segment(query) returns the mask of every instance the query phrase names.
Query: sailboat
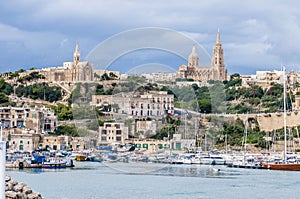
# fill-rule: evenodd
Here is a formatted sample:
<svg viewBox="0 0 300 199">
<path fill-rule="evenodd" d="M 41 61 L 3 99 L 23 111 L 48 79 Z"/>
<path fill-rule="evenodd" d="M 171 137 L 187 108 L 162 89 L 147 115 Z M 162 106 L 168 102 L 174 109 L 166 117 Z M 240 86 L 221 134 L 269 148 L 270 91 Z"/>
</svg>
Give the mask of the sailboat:
<svg viewBox="0 0 300 199">
<path fill-rule="evenodd" d="M 300 163 L 294 162 L 296 163 L 289 163 L 287 160 L 287 134 L 286 115 L 287 117 L 286 108 L 286 79 L 285 68 L 283 68 L 284 70 L 283 77 L 284 101 L 283 99 L 284 105 L 284 143 L 283 162 L 281 163 L 262 163 L 262 167 L 266 169 L 274 170 L 278 170 L 295 171 L 300 171 Z"/>
</svg>

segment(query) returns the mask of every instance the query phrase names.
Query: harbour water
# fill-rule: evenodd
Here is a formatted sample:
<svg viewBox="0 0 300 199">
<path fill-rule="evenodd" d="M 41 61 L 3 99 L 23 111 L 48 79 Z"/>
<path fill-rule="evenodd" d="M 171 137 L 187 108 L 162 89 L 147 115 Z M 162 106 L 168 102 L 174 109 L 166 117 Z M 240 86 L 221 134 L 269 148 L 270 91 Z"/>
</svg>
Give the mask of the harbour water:
<svg viewBox="0 0 300 199">
<path fill-rule="evenodd" d="M 35 191 L 42 193 L 45 199 L 105 199 L 128 198 L 132 199 L 151 198 L 175 199 L 222 198 L 300 198 L 300 172 L 260 170 L 252 169 L 243 169 L 229 168 L 225 166 L 187 165 L 168 165 L 148 163 L 110 163 L 86 162 L 76 162 L 76 167 L 56 170 L 46 169 L 7 170 L 11 177 L 19 181 L 25 182 Z"/>
</svg>

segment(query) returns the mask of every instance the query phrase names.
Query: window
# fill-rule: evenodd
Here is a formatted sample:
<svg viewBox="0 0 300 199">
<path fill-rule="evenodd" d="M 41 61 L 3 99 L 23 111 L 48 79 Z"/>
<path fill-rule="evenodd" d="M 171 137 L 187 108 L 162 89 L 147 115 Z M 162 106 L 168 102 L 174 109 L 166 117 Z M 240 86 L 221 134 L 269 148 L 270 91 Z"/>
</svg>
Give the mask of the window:
<svg viewBox="0 0 300 199">
<path fill-rule="evenodd" d="M 106 139 L 107 141 L 106 136 L 102 136 L 101 139 L 101 141 L 106 141 Z"/>
<path fill-rule="evenodd" d="M 116 141 L 121 141 L 122 139 L 122 137 L 118 136 L 116 137 Z"/>
<path fill-rule="evenodd" d="M 116 134 L 119 135 L 121 135 L 122 131 L 120 130 L 116 130 Z"/>
<path fill-rule="evenodd" d="M 23 142 L 24 141 L 20 140 L 20 144 L 23 144 Z"/>
<path fill-rule="evenodd" d="M 106 130 L 102 130 L 101 133 L 102 135 L 106 135 L 107 133 L 107 131 Z"/>
<path fill-rule="evenodd" d="M 29 146 L 30 142 L 30 141 L 27 142 Z"/>
</svg>

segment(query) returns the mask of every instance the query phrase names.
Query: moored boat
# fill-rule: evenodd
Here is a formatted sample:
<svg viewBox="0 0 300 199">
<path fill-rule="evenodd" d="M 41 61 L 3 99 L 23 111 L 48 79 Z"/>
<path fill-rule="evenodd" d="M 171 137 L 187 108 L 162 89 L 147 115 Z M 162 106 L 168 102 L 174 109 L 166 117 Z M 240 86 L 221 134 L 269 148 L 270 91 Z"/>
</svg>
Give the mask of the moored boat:
<svg viewBox="0 0 300 199">
<path fill-rule="evenodd" d="M 263 163 L 262 166 L 264 169 L 277 170 L 295 171 L 300 171 L 300 164 L 296 163 L 278 163 L 280 164 L 272 163 Z"/>
<path fill-rule="evenodd" d="M 86 161 L 87 157 L 86 155 L 76 155 L 76 156 L 75 160 L 78 161 Z"/>
<path fill-rule="evenodd" d="M 42 164 L 42 168 L 52 169 L 53 167 L 53 169 L 66 168 L 67 166 L 67 161 L 65 160 L 54 158 L 52 158 L 48 160 L 43 162 Z"/>
</svg>

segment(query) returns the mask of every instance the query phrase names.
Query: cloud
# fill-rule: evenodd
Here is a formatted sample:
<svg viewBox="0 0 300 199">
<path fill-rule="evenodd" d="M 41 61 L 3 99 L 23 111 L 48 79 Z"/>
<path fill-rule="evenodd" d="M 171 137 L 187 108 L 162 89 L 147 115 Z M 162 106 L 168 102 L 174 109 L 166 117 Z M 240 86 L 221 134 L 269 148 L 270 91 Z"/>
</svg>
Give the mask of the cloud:
<svg viewBox="0 0 300 199">
<path fill-rule="evenodd" d="M 215 43 L 217 28 L 221 29 L 221 40 L 224 48 L 226 64 L 229 68 L 229 73 L 237 66 L 244 66 L 249 68 L 253 71 L 262 67 L 279 65 L 283 63 L 287 65 L 299 65 L 300 61 L 298 54 L 300 47 L 300 30 L 299 26 L 300 16 L 299 10 L 300 2 L 290 0 L 284 1 L 260 1 L 256 0 L 244 2 L 236 0 L 222 1 L 218 0 L 204 1 L 200 2 L 196 0 L 184 1 L 175 0 L 171 3 L 157 0 L 149 1 L 127 0 L 118 0 L 106 1 L 102 0 L 76 1 L 67 0 L 61 1 L 57 0 L 49 1 L 27 0 L 29 1 L 0 1 L 1 12 L 0 37 L 1 47 L 0 66 L 8 66 L 12 68 L 22 67 L 26 65 L 56 65 L 71 59 L 71 55 L 76 41 L 80 44 L 81 55 L 85 55 L 101 42 L 114 35 L 127 30 L 144 27 L 159 27 L 172 29 L 184 34 L 198 42 L 210 54 Z M 170 35 L 161 35 L 158 41 L 165 41 L 172 45 L 183 45 Z M 104 52 L 108 57 L 111 51 Z"/>
</svg>

